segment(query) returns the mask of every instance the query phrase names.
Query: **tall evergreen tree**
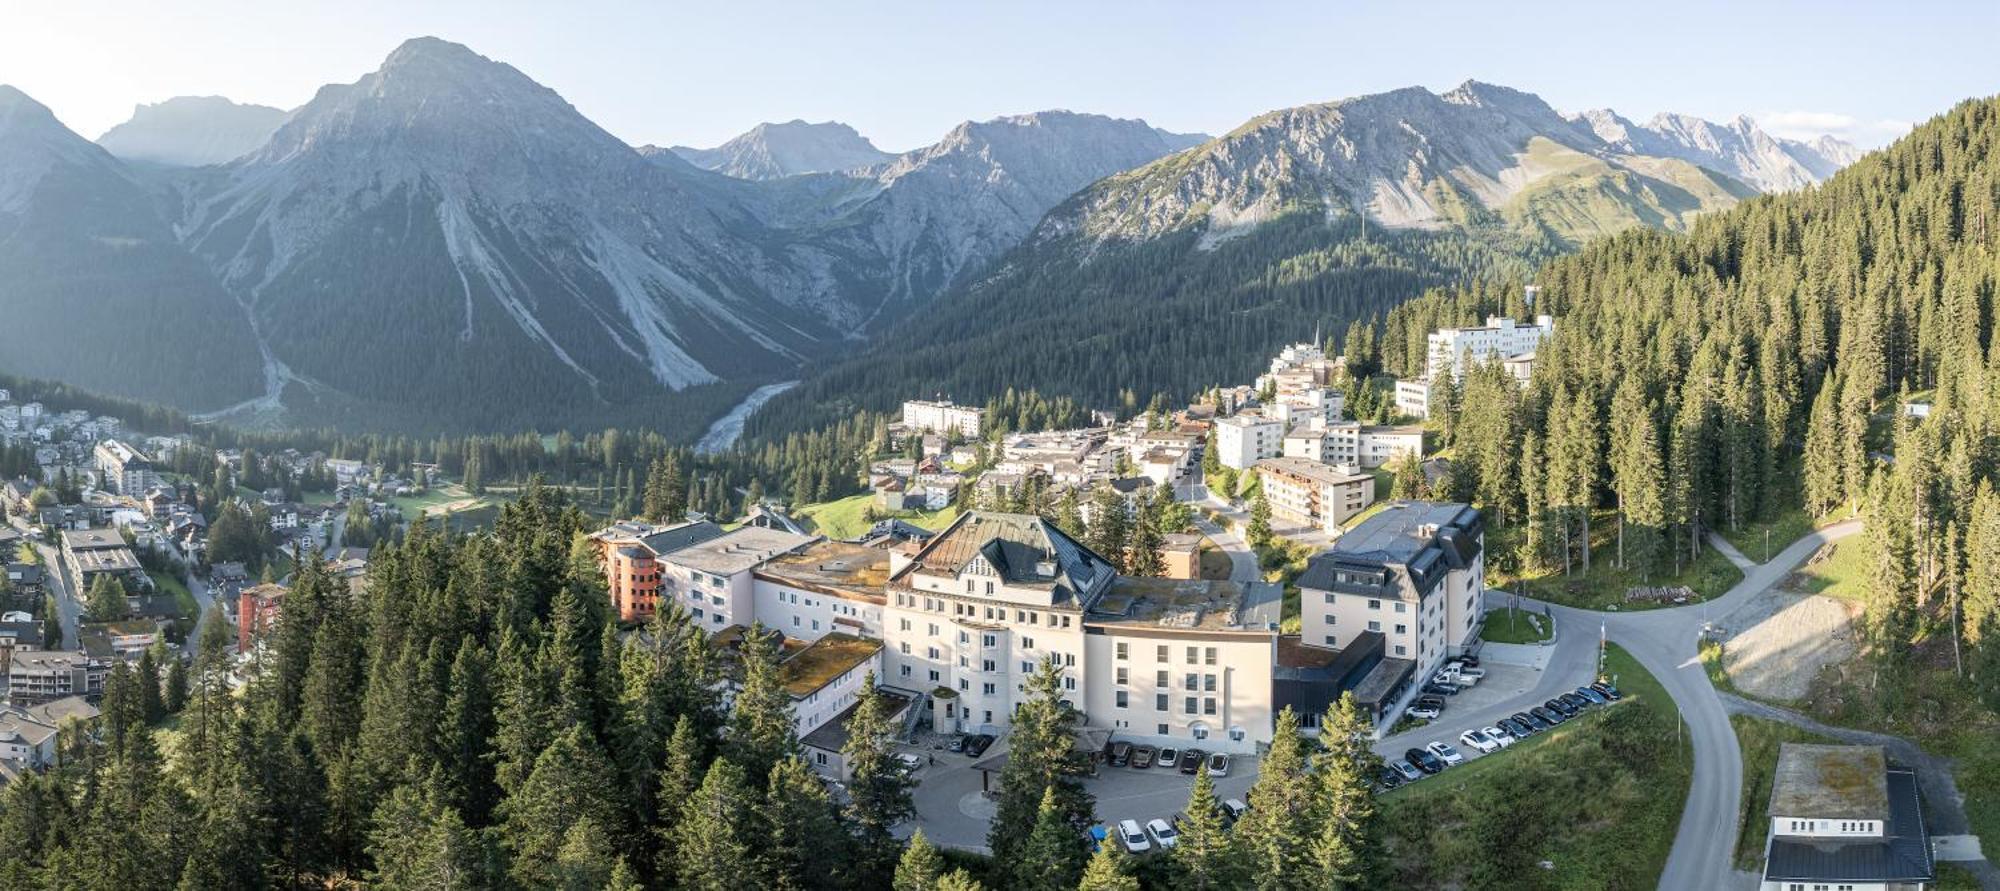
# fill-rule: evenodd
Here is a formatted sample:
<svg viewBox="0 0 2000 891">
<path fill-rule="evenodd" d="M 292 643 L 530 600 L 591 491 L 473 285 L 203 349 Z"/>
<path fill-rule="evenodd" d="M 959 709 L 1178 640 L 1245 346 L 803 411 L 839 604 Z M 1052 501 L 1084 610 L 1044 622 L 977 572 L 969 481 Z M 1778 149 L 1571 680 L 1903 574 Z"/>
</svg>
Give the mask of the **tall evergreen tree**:
<svg viewBox="0 0 2000 891">
<path fill-rule="evenodd" d="M 1067 814 L 1055 787 L 1049 785 L 1044 790 L 1031 830 L 1015 857 L 1008 861 L 1011 880 L 1008 887 L 1017 891 L 1067 891 L 1075 886 L 1084 861 L 1082 837 Z"/>
<path fill-rule="evenodd" d="M 1008 759 L 1001 771 L 998 809 L 989 829 L 988 844 L 997 862 L 1012 863 L 1020 857 L 1040 814 L 1042 801 L 1052 792 L 1062 815 L 1078 838 L 1094 812 L 1093 799 L 1080 783 L 1081 768 L 1075 750 L 1074 728 L 1079 716 L 1062 701 L 1062 669 L 1052 658 L 1043 660 L 1025 684 L 1027 697 L 1013 718 Z"/>
</svg>

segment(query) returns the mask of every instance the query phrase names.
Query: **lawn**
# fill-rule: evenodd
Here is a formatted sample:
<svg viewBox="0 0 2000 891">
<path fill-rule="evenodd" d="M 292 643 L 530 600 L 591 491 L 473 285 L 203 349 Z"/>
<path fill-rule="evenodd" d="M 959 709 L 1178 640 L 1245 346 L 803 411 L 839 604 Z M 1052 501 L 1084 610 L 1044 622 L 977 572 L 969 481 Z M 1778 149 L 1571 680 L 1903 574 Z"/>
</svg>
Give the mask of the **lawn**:
<svg viewBox="0 0 2000 891">
<path fill-rule="evenodd" d="M 1796 540 L 1810 532 L 1818 525 L 1803 508 L 1793 508 L 1769 520 L 1742 524 L 1738 529 L 1719 528 L 1714 530 L 1751 561 L 1762 563 Z"/>
<path fill-rule="evenodd" d="M 871 508 L 875 508 L 872 494 L 861 494 L 833 501 L 810 504 L 797 511 L 800 518 L 810 520 L 815 531 L 831 539 L 852 539 L 864 534 L 875 521 L 869 518 Z M 892 516 L 928 529 L 941 530 L 958 516 L 959 510 L 955 504 L 934 512 L 908 511 L 880 516 Z"/>
<path fill-rule="evenodd" d="M 1522 577 L 1514 577 L 1489 564 L 1489 587 L 1512 590 L 1517 582 L 1524 583 L 1527 596 L 1577 608 L 1630 610 L 1672 605 L 1645 602 L 1627 603 L 1624 594 L 1633 587 L 1688 587 L 1705 599 L 1722 595 L 1742 579 L 1744 573 L 1719 552 L 1705 546 L 1697 560 L 1682 565 L 1678 574 L 1672 572 L 1671 556 L 1664 571 L 1642 574 L 1634 568 L 1621 570 L 1615 566 L 1617 522 L 1608 511 L 1595 519 L 1592 529 L 1592 566 L 1587 572 L 1578 567 L 1566 576 L 1560 568 L 1537 568 Z M 1488 554 L 1510 553 L 1521 530 L 1517 525 L 1487 535 Z"/>
<path fill-rule="evenodd" d="M 1769 825 L 1768 805 L 1779 746 L 1785 742 L 1832 743 L 1839 742 L 1781 722 L 1745 715 L 1732 715 L 1730 719 L 1737 736 L 1742 755 L 1742 791 L 1743 813 L 1734 863 L 1738 869 L 1752 870 L 1761 868 Z"/>
<path fill-rule="evenodd" d="M 156 590 L 173 596 L 180 610 L 183 619 L 187 620 L 190 624 L 182 627 L 192 627 L 192 622 L 200 618 L 200 610 L 198 602 L 180 579 L 164 572 L 148 570 L 147 574 L 155 586 Z"/>
<path fill-rule="evenodd" d="M 1677 829 L 1691 774 L 1692 755 L 1684 742 L 1676 750 L 1673 705 L 1659 684 L 1625 651 L 1612 646 L 1606 669 L 1618 677 L 1626 700 L 1511 747 L 1381 796 L 1382 817 L 1392 874 L 1385 887 L 1539 888 L 1562 889 L 1647 888 L 1655 886 Z"/>
<path fill-rule="evenodd" d="M 1824 557 L 1801 567 L 1797 573 L 1802 583 L 1799 587 L 1806 593 L 1815 593 L 1855 602 L 1865 602 L 1869 575 L 1874 561 L 1874 546 L 1866 535 L 1854 535 L 1826 546 L 1832 550 L 1821 549 Z"/>
<path fill-rule="evenodd" d="M 1509 607 L 1488 611 L 1480 638 L 1491 643 L 1537 643 L 1549 640 L 1555 636 L 1552 619 L 1528 610 Z"/>
</svg>

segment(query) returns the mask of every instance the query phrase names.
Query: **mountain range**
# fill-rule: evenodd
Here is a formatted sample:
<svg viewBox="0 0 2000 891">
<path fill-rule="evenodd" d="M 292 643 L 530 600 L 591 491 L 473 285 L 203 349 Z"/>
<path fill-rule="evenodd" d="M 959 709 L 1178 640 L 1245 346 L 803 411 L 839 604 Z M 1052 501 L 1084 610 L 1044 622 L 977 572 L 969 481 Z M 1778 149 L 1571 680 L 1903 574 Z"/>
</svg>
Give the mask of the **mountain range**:
<svg viewBox="0 0 2000 891">
<path fill-rule="evenodd" d="M 517 69 L 440 39 L 417 38 L 396 49 L 377 70 L 350 84 L 331 85 L 291 112 L 199 98 L 144 107 L 92 146 L 28 98 L 9 90 L 0 126 L 0 311 L 24 324 L 0 351 L 0 367 L 211 411 L 235 421 L 430 429 L 510 429 L 626 423 L 686 431 L 760 383 L 819 372 L 886 351 L 949 346 L 909 341 L 924 319 L 968 300 L 1005 319 L 1008 276 L 1057 258 L 1115 268 L 1116 253 L 1187 240 L 1194 250 L 1267 261 L 1306 241 L 1321 247 L 1379 227 L 1365 263 L 1394 268 L 1380 228 L 1461 239 L 1489 265 L 1566 249 L 1594 235 L 1640 224 L 1673 228 L 1767 188 L 1801 186 L 1851 158 L 1851 148 L 1774 141 L 1749 124 L 1636 127 L 1608 112 L 1564 117 L 1530 94 L 1474 83 L 1441 95 L 1413 89 L 1269 113 L 1218 139 L 1166 132 L 1143 122 L 1057 110 L 961 124 L 929 147 L 890 156 L 841 123 L 764 124 L 714 149 L 630 147 Z M 1384 298 L 1463 269 L 1424 261 Z M 1036 321 L 1061 326 L 1060 313 L 1092 310 L 1081 298 Z M 79 339 L 117 319 L 131 332 Z M 1303 209 L 1319 228 L 1296 225 Z"/>
</svg>

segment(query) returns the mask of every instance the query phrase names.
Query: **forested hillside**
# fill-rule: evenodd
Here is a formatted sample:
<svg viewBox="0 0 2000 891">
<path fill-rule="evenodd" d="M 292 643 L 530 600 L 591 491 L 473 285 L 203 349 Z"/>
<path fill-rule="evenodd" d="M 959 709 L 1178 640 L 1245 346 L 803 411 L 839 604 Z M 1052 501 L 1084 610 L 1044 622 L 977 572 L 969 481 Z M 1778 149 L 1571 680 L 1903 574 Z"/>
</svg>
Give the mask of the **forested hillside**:
<svg viewBox="0 0 2000 891">
<path fill-rule="evenodd" d="M 748 425 L 753 437 L 819 427 L 860 410 L 889 411 L 904 399 L 941 393 L 967 402 L 983 402 L 1010 389 L 1031 390 L 1101 408 L 1120 405 L 1131 392 L 1142 405 L 1157 393 L 1180 399 L 1212 385 L 1245 381 L 1264 365 L 1273 346 L 1312 338 L 1317 325 L 1330 334 L 1354 319 L 1378 317 L 1405 299 L 1442 284 L 1526 276 L 1533 258 L 1553 251 L 1553 246 L 1515 243 L 1503 247 L 1459 234 L 1384 230 L 1347 217 L 1330 222 L 1318 213 L 1297 212 L 1210 247 L 1194 229 L 1153 240 L 1094 248 L 1067 241 L 1034 243 L 1013 252 L 989 277 L 953 292 L 886 335 L 869 351 L 826 368 L 770 403 Z"/>
<path fill-rule="evenodd" d="M 1867 621 L 1879 651 L 1896 660 L 1921 640 L 1964 643 L 1963 668 L 2000 696 L 2000 502 L 1992 492 L 2000 444 L 2000 347 L 1994 341 L 2000 254 L 2000 99 L 1965 103 L 1812 190 L 1756 200 L 1697 223 L 1686 236 L 1634 230 L 1547 265 L 1536 277 L 1558 333 L 1538 351 L 1533 381 L 1522 390 L 1494 369 L 1447 383 L 1441 420 L 1454 463 L 1447 496 L 1473 499 L 1520 548 L 1505 560 L 1565 569 L 1607 559 L 1664 569 L 1699 549 L 1699 529 L 1738 529 L 1803 507 L 1815 517 L 1864 508 L 1878 551 Z M 1467 290 L 1432 295 L 1391 312 L 1381 339 L 1386 367 L 1405 374 L 1422 366 L 1423 333 L 1440 323 L 1469 321 L 1495 306 L 1494 293 Z M 1591 554 L 1592 523 L 1617 523 L 1616 552 Z M 1930 403 L 1928 418 L 1918 422 L 1903 407 L 1914 398 Z"/>
</svg>

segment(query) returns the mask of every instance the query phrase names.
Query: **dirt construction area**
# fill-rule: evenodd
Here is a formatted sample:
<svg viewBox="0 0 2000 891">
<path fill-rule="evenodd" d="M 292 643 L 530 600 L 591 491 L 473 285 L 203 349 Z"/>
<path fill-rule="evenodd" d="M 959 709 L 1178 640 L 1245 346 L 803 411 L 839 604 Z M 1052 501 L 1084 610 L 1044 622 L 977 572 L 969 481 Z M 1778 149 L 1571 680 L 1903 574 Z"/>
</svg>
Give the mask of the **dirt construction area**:
<svg viewBox="0 0 2000 891">
<path fill-rule="evenodd" d="M 1717 624 L 1719 637 L 1723 640 L 1723 664 L 1733 685 L 1749 695 L 1775 701 L 1798 701 L 1807 695 L 1810 683 L 1823 667 L 1851 659 L 1856 651 L 1854 620 L 1847 603 L 1829 596 L 1799 593 L 1791 582 L 1762 593 Z"/>
</svg>

